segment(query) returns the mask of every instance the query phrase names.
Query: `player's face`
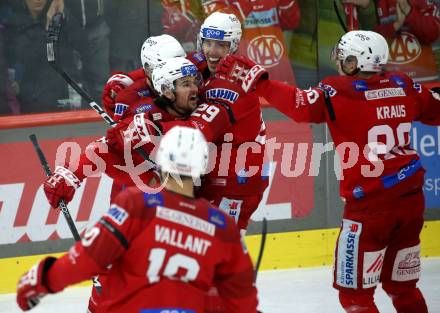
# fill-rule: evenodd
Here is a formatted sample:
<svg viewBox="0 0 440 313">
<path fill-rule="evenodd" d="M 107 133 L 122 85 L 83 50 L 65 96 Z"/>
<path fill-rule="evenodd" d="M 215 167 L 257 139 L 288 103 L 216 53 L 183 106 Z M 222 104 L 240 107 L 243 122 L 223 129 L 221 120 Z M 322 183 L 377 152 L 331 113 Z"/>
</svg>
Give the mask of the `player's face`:
<svg viewBox="0 0 440 313">
<path fill-rule="evenodd" d="M 229 54 L 230 50 L 230 43 L 226 41 L 221 41 L 208 39 L 204 39 L 202 45 L 202 51 L 207 61 L 208 67 L 211 73 L 215 75 L 216 67 L 222 58 Z"/>
<path fill-rule="evenodd" d="M 198 78 L 194 76 L 186 76 L 188 77 L 183 77 L 176 80 L 175 85 L 175 95 L 176 93 L 175 106 L 182 112 L 190 113 L 198 106 Z"/>
</svg>

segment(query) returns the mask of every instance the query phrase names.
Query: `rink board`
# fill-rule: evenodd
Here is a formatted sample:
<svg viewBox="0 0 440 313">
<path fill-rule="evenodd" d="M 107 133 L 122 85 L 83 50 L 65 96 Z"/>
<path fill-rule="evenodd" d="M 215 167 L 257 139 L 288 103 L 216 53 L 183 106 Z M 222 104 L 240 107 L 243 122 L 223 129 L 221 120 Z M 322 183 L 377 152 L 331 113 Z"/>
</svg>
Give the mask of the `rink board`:
<svg viewBox="0 0 440 313">
<path fill-rule="evenodd" d="M 267 235 L 266 244 L 264 255 L 261 265 L 261 270 L 268 270 L 294 268 L 313 267 L 327 265 L 331 265 L 333 261 L 333 253 L 338 233 L 338 229 L 330 229 L 303 231 L 280 233 L 272 233 Z M 15 292 L 16 284 L 20 275 L 28 269 L 36 262 L 46 255 L 29 256 L 0 259 L 1 278 L 0 283 L 0 293 L 8 293 Z M 440 221 L 426 221 L 421 234 L 422 248 L 422 257 L 427 257 L 440 256 L 440 243 L 437 238 L 440 238 Z M 261 237 L 260 235 L 246 236 L 246 242 L 253 260 L 255 260 L 259 250 Z M 86 285 L 90 282 L 86 282 L 81 285 Z M 54 254 L 53 255 L 58 256 L 61 254 Z"/>
</svg>

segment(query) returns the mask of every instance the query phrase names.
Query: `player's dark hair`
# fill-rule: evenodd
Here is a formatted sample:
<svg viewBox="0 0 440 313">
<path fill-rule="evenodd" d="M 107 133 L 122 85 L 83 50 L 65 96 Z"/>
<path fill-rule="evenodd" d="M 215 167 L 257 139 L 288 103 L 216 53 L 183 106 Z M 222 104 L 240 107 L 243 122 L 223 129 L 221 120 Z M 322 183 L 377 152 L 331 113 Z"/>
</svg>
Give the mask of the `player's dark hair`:
<svg viewBox="0 0 440 313">
<path fill-rule="evenodd" d="M 156 105 L 160 108 L 166 111 L 166 107 L 171 106 L 173 102 L 168 98 L 164 95 L 160 95 L 162 96 L 157 97 L 153 100 Z"/>
</svg>

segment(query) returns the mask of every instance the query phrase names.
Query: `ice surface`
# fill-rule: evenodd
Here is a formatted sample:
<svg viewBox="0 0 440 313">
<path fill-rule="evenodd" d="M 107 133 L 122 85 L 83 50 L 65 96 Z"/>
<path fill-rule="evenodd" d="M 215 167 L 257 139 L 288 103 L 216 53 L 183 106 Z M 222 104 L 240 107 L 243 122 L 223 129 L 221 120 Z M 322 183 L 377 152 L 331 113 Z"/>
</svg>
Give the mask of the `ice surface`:
<svg viewBox="0 0 440 313">
<path fill-rule="evenodd" d="M 259 290 L 260 310 L 265 313 L 344 313 L 338 301 L 337 293 L 331 286 L 332 271 L 331 267 L 316 268 L 270 271 L 266 271 L 259 273 L 257 284 Z M 89 287 L 85 288 L 70 288 L 60 294 L 45 297 L 40 305 L 29 312 L 38 313 L 54 312 L 59 313 L 69 313 L 86 312 L 87 303 L 90 292 Z M 430 313 L 440 313 L 440 258 L 422 259 L 422 275 L 419 285 L 426 299 Z M 15 302 L 15 294 L 0 295 L 0 313 L 12 313 L 21 312 Z M 376 293 L 376 302 L 381 313 L 391 313 L 395 312 L 389 299 L 380 287 Z"/>
</svg>

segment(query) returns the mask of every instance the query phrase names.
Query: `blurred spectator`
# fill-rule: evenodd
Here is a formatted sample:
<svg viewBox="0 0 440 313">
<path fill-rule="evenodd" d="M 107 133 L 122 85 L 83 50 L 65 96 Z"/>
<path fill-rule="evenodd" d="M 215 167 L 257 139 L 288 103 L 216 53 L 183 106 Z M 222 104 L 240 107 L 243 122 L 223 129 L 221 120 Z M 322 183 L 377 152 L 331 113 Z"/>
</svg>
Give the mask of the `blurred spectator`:
<svg viewBox="0 0 440 313">
<path fill-rule="evenodd" d="M 15 79 L 13 86 L 21 106 L 21 113 L 45 112 L 57 110 L 57 100 L 68 99 L 68 89 L 66 84 L 50 66 L 47 61 L 46 50 L 46 24 L 55 12 L 55 7 L 59 4 L 57 0 L 52 1 L 42 0 L 21 0 L 10 2 L 13 14 L 5 19 L 5 24 L 8 42 L 8 59 L 10 62 L 10 78 Z M 62 66 L 70 72 L 74 72 L 74 68 L 72 49 L 68 45 L 67 40 L 62 40 L 60 47 L 60 52 L 63 56 L 62 61 Z"/>
<path fill-rule="evenodd" d="M 187 52 L 191 51 L 196 49 L 196 42 L 197 36 L 200 30 L 200 26 L 204 19 L 204 12 L 200 0 L 163 0 L 161 1 L 164 11 L 162 18 L 162 22 L 164 29 L 164 33 L 174 36 L 182 45 Z"/>
<path fill-rule="evenodd" d="M 19 114 L 20 112 L 19 104 L 16 98 L 16 93 L 15 91 L 18 86 L 14 79 L 15 70 L 8 67 L 5 49 L 7 45 L 4 36 L 4 26 L 0 23 L 0 114 Z"/>
<path fill-rule="evenodd" d="M 376 30 L 386 37 L 393 37 L 397 32 L 406 31 L 415 35 L 422 44 L 430 44 L 438 38 L 440 33 L 439 24 L 439 19 L 435 14 L 437 10 L 436 6 L 432 0 L 379 0 L 377 3 L 377 11 L 379 20 L 379 24 L 376 29 Z"/>
<path fill-rule="evenodd" d="M 102 89 L 107 80 L 110 71 L 109 66 L 109 36 L 110 30 L 104 18 L 104 7 L 103 0 L 58 0 L 65 4 L 66 11 L 65 14 L 69 31 L 68 35 L 74 47 L 79 54 L 79 66 L 84 86 L 91 96 L 96 100 L 100 99 Z M 120 1 L 124 3 L 127 1 Z"/>
<path fill-rule="evenodd" d="M 432 49 L 431 44 L 439 38 L 440 33 L 438 13 L 438 9 L 433 0 L 380 0 L 376 2 L 379 24 L 375 30 L 383 35 L 387 38 L 390 48 L 389 70 L 401 70 L 411 77 L 419 81 L 425 81 L 438 79 L 437 69 L 434 55 Z"/>
<path fill-rule="evenodd" d="M 223 0 L 202 0 L 205 12 L 208 15 L 216 11 L 221 11 L 227 13 L 234 13 L 242 22 L 244 30 L 238 53 L 246 56 L 268 69 L 272 79 L 284 81 L 290 84 L 295 84 L 295 78 L 289 60 L 283 33 L 283 30 L 291 30 L 295 29 L 299 26 L 300 18 L 300 8 L 297 0 L 237 0 L 233 1 Z"/>
<path fill-rule="evenodd" d="M 149 36 L 148 31 L 149 29 L 148 24 L 150 21 L 150 14 L 157 14 L 157 12 L 147 12 L 148 0 L 104 0 L 104 17 L 110 29 L 110 72 L 118 71 L 129 72 L 141 66 L 140 61 L 140 51 L 143 41 Z M 162 29 L 158 29 L 159 34 Z"/>
<path fill-rule="evenodd" d="M 4 47 L 5 45 L 3 33 L 3 28 L 4 28 L 2 24 L 0 24 L 0 114 L 5 114 L 10 113 L 8 100 L 7 99 L 6 92 L 8 81 L 9 81 L 7 77 L 7 67 L 6 58 L 4 52 Z"/>
<path fill-rule="evenodd" d="M 12 81 L 15 81 L 15 79 L 11 79 L 15 71 L 11 68 L 9 68 L 8 58 L 6 52 L 6 47 L 8 47 L 5 36 L 5 28 L 3 24 L 8 17 L 12 14 L 10 4 L 5 1 L 0 4 L 0 114 L 19 114 L 19 104 L 16 98 L 13 90 Z"/>
<path fill-rule="evenodd" d="M 364 9 L 368 7 L 370 3 L 370 0 L 342 0 L 341 2 L 343 3 L 345 15 L 346 15 L 346 25 L 347 31 L 358 30 L 359 28 L 359 16 L 358 9 L 360 8 L 364 8 Z"/>
</svg>

